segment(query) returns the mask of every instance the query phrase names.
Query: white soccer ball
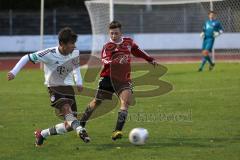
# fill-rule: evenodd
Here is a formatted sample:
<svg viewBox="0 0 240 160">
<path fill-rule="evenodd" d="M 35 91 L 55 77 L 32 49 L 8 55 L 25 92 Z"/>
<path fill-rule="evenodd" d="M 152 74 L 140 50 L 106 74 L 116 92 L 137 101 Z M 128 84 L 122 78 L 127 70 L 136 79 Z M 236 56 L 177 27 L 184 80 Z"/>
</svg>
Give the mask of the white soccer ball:
<svg viewBox="0 0 240 160">
<path fill-rule="evenodd" d="M 131 130 L 129 134 L 129 140 L 132 144 L 137 145 L 141 145 L 145 144 L 145 143 L 148 138 L 148 133 L 147 129 L 141 128 L 135 128 Z"/>
</svg>

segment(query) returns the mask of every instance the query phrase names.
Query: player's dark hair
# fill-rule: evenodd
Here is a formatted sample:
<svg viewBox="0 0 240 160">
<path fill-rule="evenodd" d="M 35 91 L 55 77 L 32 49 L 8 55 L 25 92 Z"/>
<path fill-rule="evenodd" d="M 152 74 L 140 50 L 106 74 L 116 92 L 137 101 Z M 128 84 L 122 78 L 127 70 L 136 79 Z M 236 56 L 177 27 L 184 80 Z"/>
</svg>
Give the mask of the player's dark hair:
<svg viewBox="0 0 240 160">
<path fill-rule="evenodd" d="M 208 12 L 208 15 L 212 13 L 213 14 L 217 14 L 215 11 L 211 10 Z"/>
<path fill-rule="evenodd" d="M 120 22 L 116 21 L 112 21 L 109 25 L 109 29 L 113 29 L 118 28 L 121 30 L 122 25 L 121 24 Z"/>
<path fill-rule="evenodd" d="M 70 42 L 71 43 L 75 43 L 77 40 L 77 35 L 70 27 L 66 27 L 62 29 L 59 31 L 58 37 L 59 43 L 63 43 L 66 44 Z"/>
</svg>

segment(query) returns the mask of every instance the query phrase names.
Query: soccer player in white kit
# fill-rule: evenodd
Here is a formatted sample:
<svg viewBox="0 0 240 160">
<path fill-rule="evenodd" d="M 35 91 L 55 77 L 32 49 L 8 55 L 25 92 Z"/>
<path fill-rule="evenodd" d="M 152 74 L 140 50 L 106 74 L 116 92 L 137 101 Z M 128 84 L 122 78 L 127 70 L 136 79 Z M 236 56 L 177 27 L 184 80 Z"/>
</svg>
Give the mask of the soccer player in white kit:
<svg viewBox="0 0 240 160">
<path fill-rule="evenodd" d="M 50 135 L 54 135 L 63 134 L 69 131 L 75 130 L 81 139 L 86 143 L 90 141 L 90 139 L 87 133 L 85 128 L 82 127 L 76 117 L 77 108 L 75 99 L 73 86 L 75 86 L 79 92 L 83 90 L 82 83 L 82 79 L 80 71 L 79 58 L 80 51 L 74 49 L 76 48 L 75 44 L 77 40 L 77 34 L 70 28 L 66 27 L 61 30 L 58 35 L 59 44 L 58 46 L 33 53 L 23 56 L 15 66 L 8 74 L 7 77 L 9 81 L 14 79 L 19 71 L 26 65 L 28 61 L 35 63 L 41 62 L 44 64 L 44 68 L 45 84 L 48 88 L 49 93 L 51 102 L 51 106 L 55 108 L 57 114 L 64 119 L 64 122 L 43 130 L 35 130 L 35 137 L 36 138 L 35 145 L 37 146 L 41 146 L 46 138 Z"/>
</svg>

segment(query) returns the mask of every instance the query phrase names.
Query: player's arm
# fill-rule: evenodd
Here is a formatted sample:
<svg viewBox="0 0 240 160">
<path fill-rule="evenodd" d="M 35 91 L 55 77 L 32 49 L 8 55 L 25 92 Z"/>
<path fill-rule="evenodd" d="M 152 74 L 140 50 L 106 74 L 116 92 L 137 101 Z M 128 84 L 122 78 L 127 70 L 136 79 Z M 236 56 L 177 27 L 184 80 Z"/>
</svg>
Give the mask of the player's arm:
<svg viewBox="0 0 240 160">
<path fill-rule="evenodd" d="M 76 56 L 74 61 L 76 62 L 73 67 L 73 74 L 76 85 L 79 92 L 81 92 L 83 90 L 83 86 L 81 73 L 80 68 L 80 64 L 79 57 L 81 56 Z"/>
<path fill-rule="evenodd" d="M 47 63 L 48 56 L 47 55 L 49 52 L 49 50 L 45 50 L 41 51 L 33 53 L 23 56 L 15 66 L 10 72 L 9 71 L 7 77 L 9 81 L 10 80 L 14 79 L 20 70 L 26 65 L 28 61 L 30 61 L 35 64 L 36 63 L 40 62 Z"/>
<path fill-rule="evenodd" d="M 104 46 L 101 52 L 101 59 L 102 63 L 106 65 L 107 64 L 108 64 L 112 63 L 111 56 L 106 53 L 105 50 L 105 46 Z"/>
<path fill-rule="evenodd" d="M 218 24 L 218 30 L 220 33 L 221 35 L 223 32 L 223 28 L 220 22 Z"/>
<path fill-rule="evenodd" d="M 8 81 L 13 80 L 21 69 L 26 65 L 29 60 L 29 56 L 27 55 L 26 55 L 22 57 L 14 67 L 11 71 L 8 72 L 7 77 Z"/>
<path fill-rule="evenodd" d="M 204 22 L 202 29 L 202 32 L 200 33 L 200 37 L 203 38 L 205 37 L 206 25 Z"/>
<path fill-rule="evenodd" d="M 153 57 L 149 56 L 146 52 L 138 47 L 139 46 L 134 43 L 132 49 L 131 48 L 131 52 L 135 57 L 139 57 L 144 59 L 149 63 L 153 65 L 154 67 L 158 65 L 158 64 Z"/>
<path fill-rule="evenodd" d="M 214 36 L 215 38 L 219 36 L 223 33 L 223 29 L 221 23 L 219 21 L 216 29 L 216 31 L 214 31 Z"/>
</svg>

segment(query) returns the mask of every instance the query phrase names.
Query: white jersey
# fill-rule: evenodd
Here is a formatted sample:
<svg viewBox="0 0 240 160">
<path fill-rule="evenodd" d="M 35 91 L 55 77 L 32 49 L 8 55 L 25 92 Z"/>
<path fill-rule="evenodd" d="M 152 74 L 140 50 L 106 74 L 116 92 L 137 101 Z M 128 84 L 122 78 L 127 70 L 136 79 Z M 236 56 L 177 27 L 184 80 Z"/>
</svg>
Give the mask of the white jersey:
<svg viewBox="0 0 240 160">
<path fill-rule="evenodd" d="M 65 55 L 60 54 L 58 47 L 52 47 L 54 48 L 50 48 L 30 54 L 28 56 L 30 61 L 34 63 L 42 62 L 44 65 L 44 69 L 45 83 L 43 83 L 49 87 L 56 86 L 62 86 L 71 85 L 71 86 L 75 84 L 74 81 L 79 85 L 82 85 L 82 81 L 80 71 L 79 58 L 79 54 L 80 54 L 79 50 L 74 50 L 71 54 Z M 75 73 L 78 72 L 78 74 Z"/>
</svg>

